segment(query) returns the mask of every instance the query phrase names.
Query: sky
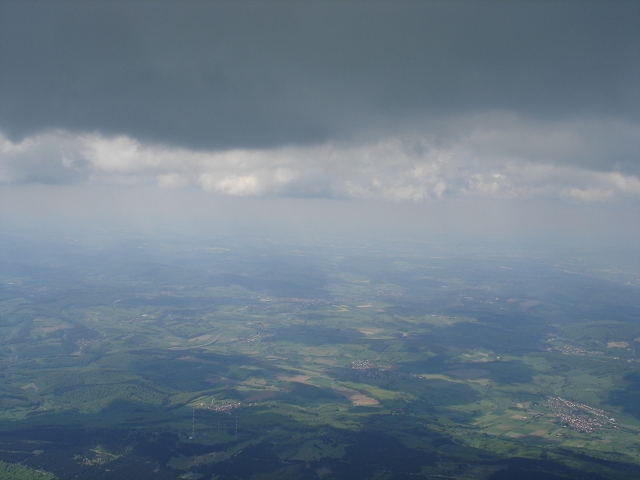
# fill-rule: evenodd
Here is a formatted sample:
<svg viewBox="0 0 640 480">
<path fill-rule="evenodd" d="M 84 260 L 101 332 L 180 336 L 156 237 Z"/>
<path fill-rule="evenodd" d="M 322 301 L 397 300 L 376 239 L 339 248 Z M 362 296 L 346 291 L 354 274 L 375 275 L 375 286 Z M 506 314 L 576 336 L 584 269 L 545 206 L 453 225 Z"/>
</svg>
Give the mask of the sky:
<svg viewBox="0 0 640 480">
<path fill-rule="evenodd" d="M 320 232 L 331 228 L 423 236 L 435 234 L 593 242 L 640 247 L 640 3 L 631 1 L 413 1 L 56 2 L 6 1 L 0 3 L 0 228 L 59 221 L 79 225 L 206 225 L 209 229 L 262 227 Z"/>
</svg>

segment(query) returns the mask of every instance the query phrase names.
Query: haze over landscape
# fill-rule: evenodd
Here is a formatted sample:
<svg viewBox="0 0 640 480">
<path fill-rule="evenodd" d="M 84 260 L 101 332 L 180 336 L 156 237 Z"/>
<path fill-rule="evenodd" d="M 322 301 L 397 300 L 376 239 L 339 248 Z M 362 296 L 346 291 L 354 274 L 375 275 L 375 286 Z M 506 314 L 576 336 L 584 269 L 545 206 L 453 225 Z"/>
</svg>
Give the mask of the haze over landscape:
<svg viewBox="0 0 640 480">
<path fill-rule="evenodd" d="M 640 330 L 640 4 L 630 1 L 60 2 L 0 2 L 0 470 L 9 478 L 410 478 L 637 478 L 640 472 L 640 373 L 636 355 Z"/>
</svg>

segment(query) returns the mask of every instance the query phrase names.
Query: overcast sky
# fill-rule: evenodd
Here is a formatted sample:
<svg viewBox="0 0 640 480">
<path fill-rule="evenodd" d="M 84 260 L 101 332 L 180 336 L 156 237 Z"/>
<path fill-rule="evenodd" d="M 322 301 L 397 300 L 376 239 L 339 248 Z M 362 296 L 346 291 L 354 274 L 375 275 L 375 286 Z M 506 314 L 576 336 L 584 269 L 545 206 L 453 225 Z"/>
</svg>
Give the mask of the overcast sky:
<svg viewBox="0 0 640 480">
<path fill-rule="evenodd" d="M 296 204 L 319 210 L 364 208 L 387 202 L 395 212 L 440 210 L 440 218 L 456 217 L 461 225 L 477 205 L 486 204 L 487 222 L 499 210 L 538 209 L 539 230 L 552 228 L 547 209 L 567 208 L 575 215 L 619 218 L 619 236 L 634 234 L 629 225 L 640 220 L 640 1 L 403 2 L 295 1 L 281 2 L 4 2 L 0 3 L 0 194 L 2 218 L 41 211 L 70 214 L 79 203 L 93 204 L 90 192 L 100 189 L 103 206 L 110 195 L 131 198 L 153 210 L 161 198 L 174 199 L 187 211 L 205 211 L 208 204 L 241 211 L 250 203 L 230 202 L 231 198 L 250 197 L 259 205 Z M 114 201 L 111 216 L 132 210 Z"/>
</svg>

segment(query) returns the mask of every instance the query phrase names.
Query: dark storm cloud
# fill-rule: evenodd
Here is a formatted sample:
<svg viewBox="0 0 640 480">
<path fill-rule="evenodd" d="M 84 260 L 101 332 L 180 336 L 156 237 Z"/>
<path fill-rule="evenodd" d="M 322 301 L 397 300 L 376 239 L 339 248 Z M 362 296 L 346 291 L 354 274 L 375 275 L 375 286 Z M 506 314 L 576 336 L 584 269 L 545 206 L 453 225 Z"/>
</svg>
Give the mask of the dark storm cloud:
<svg viewBox="0 0 640 480">
<path fill-rule="evenodd" d="M 0 5 L 0 129 L 13 140 L 53 127 L 79 132 L 96 131 L 199 149 L 257 148 L 350 139 L 376 132 L 395 132 L 418 124 L 426 128 L 452 116 L 503 110 L 539 122 L 607 118 L 635 124 L 640 120 L 640 5 L 636 2 L 350 2 L 235 2 L 225 3 L 5 2 Z"/>
</svg>

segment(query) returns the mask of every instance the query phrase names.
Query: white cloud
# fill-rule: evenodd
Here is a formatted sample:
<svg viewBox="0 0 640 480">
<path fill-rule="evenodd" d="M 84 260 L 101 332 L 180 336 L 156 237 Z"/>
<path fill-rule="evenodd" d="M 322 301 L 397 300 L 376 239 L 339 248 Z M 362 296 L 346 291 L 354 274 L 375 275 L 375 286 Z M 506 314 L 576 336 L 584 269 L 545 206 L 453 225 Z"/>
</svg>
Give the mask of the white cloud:
<svg viewBox="0 0 640 480">
<path fill-rule="evenodd" d="M 41 135 L 26 138 L 19 142 L 12 142 L 0 134 L 0 184 L 25 183 L 66 183 L 73 182 L 85 177 L 91 169 L 91 165 L 84 157 L 79 148 L 82 144 L 77 140 L 79 136 L 61 131 L 54 131 Z"/>
<path fill-rule="evenodd" d="M 199 175 L 198 184 L 205 190 L 212 190 L 222 194 L 237 196 L 242 196 L 247 195 L 254 196 L 266 192 L 255 175 L 233 175 L 225 176 L 221 178 L 217 178 L 215 174 L 207 173 Z"/>
<path fill-rule="evenodd" d="M 0 136 L 0 183 L 76 183 L 81 182 L 156 185 L 160 188 L 198 187 L 221 195 L 240 196 L 324 196 L 397 201 L 431 201 L 446 196 L 476 196 L 498 198 L 556 197 L 584 201 L 601 201 L 622 196 L 640 196 L 640 181 L 636 175 L 593 169 L 594 159 L 581 164 L 569 160 L 577 156 L 607 155 L 622 159 L 640 137 L 640 129 L 628 125 L 595 123 L 580 121 L 549 125 L 527 123 L 508 115 L 492 115 L 465 121 L 469 124 L 456 127 L 459 133 L 455 141 L 437 143 L 424 134 L 401 135 L 355 144 L 329 143 L 305 147 L 291 146 L 258 150 L 238 149 L 216 152 L 198 151 L 158 144 L 146 144 L 125 136 L 108 137 L 97 134 L 74 134 L 60 130 L 30 137 L 16 144 Z M 605 139 L 619 139 L 607 152 Z"/>
</svg>

